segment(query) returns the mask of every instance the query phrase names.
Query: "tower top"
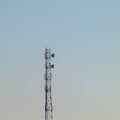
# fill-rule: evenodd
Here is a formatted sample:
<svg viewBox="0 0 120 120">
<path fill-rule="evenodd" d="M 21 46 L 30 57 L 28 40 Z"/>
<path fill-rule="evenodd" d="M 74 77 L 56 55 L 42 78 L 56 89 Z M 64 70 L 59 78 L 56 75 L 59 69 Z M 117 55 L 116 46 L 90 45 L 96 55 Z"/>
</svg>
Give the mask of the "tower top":
<svg viewBox="0 0 120 120">
<path fill-rule="evenodd" d="M 53 113 L 52 98 L 52 93 L 51 95 L 52 92 L 51 87 L 51 83 L 52 77 L 51 68 L 54 68 L 54 66 L 55 65 L 51 64 L 51 58 L 56 56 L 55 55 L 53 52 L 51 55 L 51 49 L 45 48 L 45 120 L 52 120 L 53 118 Z"/>
</svg>

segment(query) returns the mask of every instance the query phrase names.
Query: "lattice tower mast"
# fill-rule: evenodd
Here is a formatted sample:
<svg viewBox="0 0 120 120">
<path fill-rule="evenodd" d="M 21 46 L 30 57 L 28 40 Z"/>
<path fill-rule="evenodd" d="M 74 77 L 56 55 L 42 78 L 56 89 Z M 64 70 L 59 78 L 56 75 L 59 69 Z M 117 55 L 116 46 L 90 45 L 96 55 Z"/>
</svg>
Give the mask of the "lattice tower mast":
<svg viewBox="0 0 120 120">
<path fill-rule="evenodd" d="M 46 47 L 45 52 L 45 120 L 53 120 L 53 111 L 52 100 L 51 87 L 51 83 L 52 77 L 51 68 L 54 68 L 54 66 L 55 65 L 51 64 L 51 58 L 55 56 L 53 52 L 51 55 L 51 49 L 47 49 Z"/>
</svg>

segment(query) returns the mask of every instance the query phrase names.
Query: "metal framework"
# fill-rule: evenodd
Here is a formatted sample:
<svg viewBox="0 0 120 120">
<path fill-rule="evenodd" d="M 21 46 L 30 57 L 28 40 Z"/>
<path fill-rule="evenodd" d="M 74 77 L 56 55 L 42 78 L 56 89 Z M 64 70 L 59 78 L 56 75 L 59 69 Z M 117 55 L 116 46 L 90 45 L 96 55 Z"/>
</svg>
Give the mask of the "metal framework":
<svg viewBox="0 0 120 120">
<path fill-rule="evenodd" d="M 46 47 L 45 52 L 45 120 L 53 120 L 53 111 L 52 100 L 51 87 L 51 83 L 52 77 L 51 68 L 54 68 L 54 66 L 55 65 L 51 64 L 51 58 L 55 56 L 53 52 L 53 54 L 51 54 L 51 49 L 47 49 Z"/>
</svg>

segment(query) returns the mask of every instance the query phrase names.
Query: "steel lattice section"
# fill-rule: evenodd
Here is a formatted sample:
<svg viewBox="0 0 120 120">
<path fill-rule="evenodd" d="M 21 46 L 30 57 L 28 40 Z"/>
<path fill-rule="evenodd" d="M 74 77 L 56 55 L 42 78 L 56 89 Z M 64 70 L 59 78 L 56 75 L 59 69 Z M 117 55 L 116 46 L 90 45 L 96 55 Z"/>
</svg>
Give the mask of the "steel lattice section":
<svg viewBox="0 0 120 120">
<path fill-rule="evenodd" d="M 46 47 L 45 52 L 45 120 L 52 120 L 53 118 L 53 114 L 52 116 L 53 112 L 52 114 L 53 110 L 52 101 L 51 86 L 51 82 L 52 78 L 51 68 L 54 68 L 54 66 L 55 65 L 51 64 L 51 58 L 54 57 L 54 54 L 51 54 L 51 49 L 47 49 Z"/>
</svg>

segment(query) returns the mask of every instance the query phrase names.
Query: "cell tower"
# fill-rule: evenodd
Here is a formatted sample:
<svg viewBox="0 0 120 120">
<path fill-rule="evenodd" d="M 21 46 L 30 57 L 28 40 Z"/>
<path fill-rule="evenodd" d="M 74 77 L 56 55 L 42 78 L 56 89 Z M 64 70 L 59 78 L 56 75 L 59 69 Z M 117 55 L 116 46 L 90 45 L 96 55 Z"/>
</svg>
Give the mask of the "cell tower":
<svg viewBox="0 0 120 120">
<path fill-rule="evenodd" d="M 53 52 L 51 55 L 51 49 L 47 49 L 46 47 L 45 52 L 45 120 L 53 120 L 53 111 L 52 100 L 51 87 L 51 83 L 52 77 L 51 68 L 54 68 L 54 66 L 55 65 L 51 64 L 51 58 L 55 56 L 55 55 Z"/>
</svg>

